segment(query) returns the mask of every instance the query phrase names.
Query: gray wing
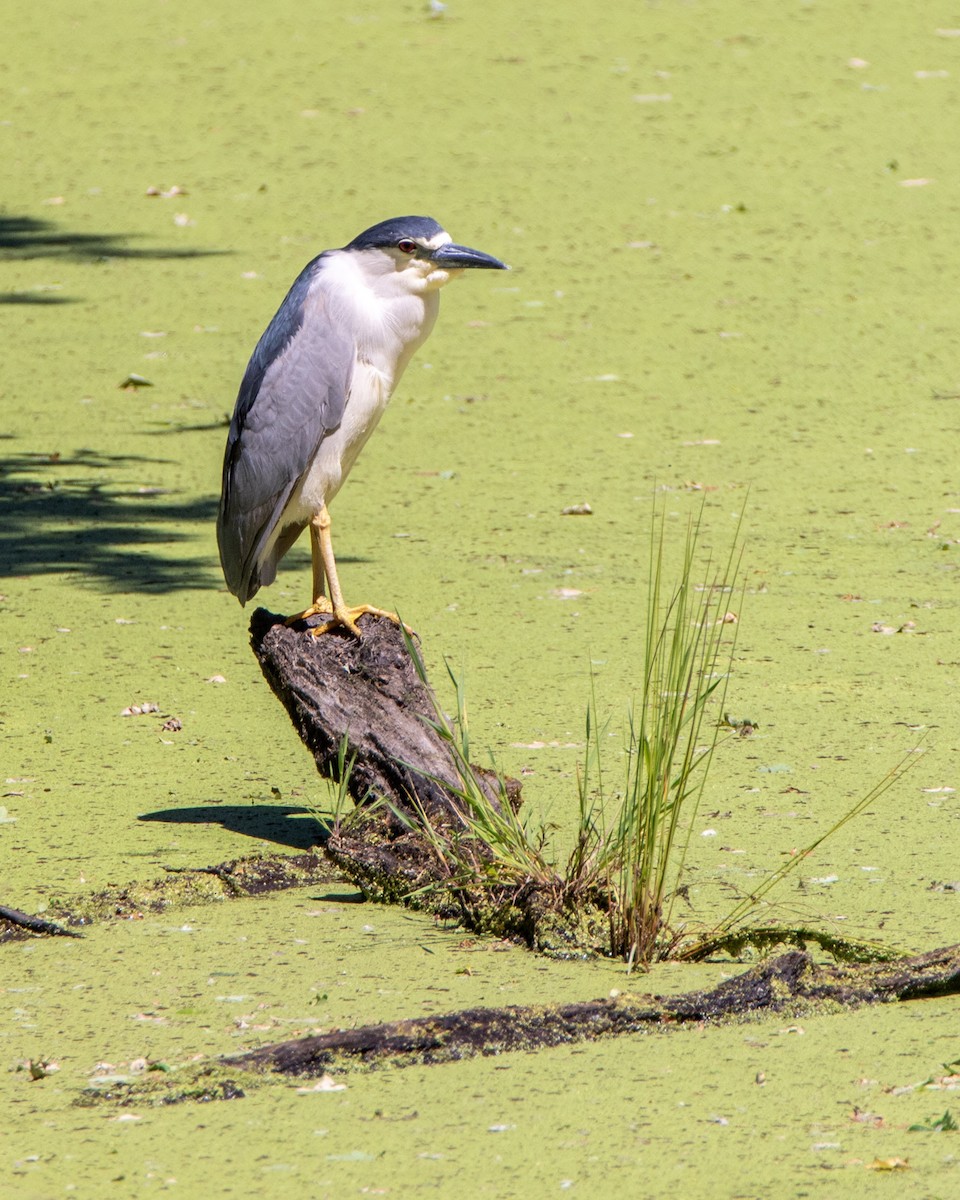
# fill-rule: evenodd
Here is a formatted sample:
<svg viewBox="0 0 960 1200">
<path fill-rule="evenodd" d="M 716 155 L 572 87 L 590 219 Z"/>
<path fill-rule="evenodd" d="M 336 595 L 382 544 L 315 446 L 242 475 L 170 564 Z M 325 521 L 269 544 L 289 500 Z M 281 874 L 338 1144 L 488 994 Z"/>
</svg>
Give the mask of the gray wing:
<svg viewBox="0 0 960 1200">
<path fill-rule="evenodd" d="M 349 389 L 355 354 L 354 343 L 331 320 L 318 278 L 324 266 L 322 254 L 302 271 L 253 351 L 240 387 L 226 445 L 217 528 L 221 565 L 229 589 L 244 603 L 260 588 L 258 559 L 296 485 L 313 460 L 322 438 L 340 424 Z"/>
</svg>

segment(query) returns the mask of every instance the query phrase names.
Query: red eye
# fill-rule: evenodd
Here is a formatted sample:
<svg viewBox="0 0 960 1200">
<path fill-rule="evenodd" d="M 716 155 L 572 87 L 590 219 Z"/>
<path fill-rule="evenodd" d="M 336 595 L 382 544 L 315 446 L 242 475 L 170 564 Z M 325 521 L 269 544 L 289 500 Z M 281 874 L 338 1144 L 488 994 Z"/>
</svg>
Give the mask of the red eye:
<svg viewBox="0 0 960 1200">
<path fill-rule="evenodd" d="M 403 239 L 398 242 L 398 247 L 404 254 L 413 254 L 417 247 L 415 242 L 410 239 Z"/>
</svg>

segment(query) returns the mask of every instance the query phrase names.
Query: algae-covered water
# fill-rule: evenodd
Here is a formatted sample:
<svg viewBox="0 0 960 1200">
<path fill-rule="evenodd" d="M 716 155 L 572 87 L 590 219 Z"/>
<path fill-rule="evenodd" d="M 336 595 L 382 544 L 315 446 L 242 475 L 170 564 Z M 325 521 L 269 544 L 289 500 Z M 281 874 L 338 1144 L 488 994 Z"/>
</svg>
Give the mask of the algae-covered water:
<svg viewBox="0 0 960 1200">
<path fill-rule="evenodd" d="M 307 848 L 327 794 L 247 649 L 246 618 L 220 580 L 213 527 L 226 420 L 249 350 L 304 261 L 390 214 L 431 213 L 458 239 L 506 259 L 513 273 L 467 277 L 444 293 L 441 317 L 333 509 L 347 598 L 395 607 L 417 628 L 437 680 L 447 659 L 465 675 L 473 741 L 524 782 L 528 808 L 563 840 L 573 826 L 585 704 L 594 685 L 615 749 L 639 673 L 649 528 L 656 505 L 676 546 L 704 502 L 704 541 L 724 555 L 742 518 L 745 587 L 728 707 L 759 727 L 719 749 L 691 848 L 691 920 L 708 919 L 837 819 L 919 743 L 919 763 L 871 811 L 825 844 L 781 893 L 782 913 L 917 950 L 957 940 L 960 487 L 956 470 L 960 399 L 960 13 L 943 3 L 671 2 L 602 6 L 483 3 L 260 6 L 174 0 L 83 6 L 14 4 L 0 48 L 0 302 L 5 331 L 0 393 L 0 783 L 0 902 L 24 909 L 249 853 Z M 349 1076 L 346 1091 L 306 1093 L 281 1082 L 231 1102 L 152 1109 L 76 1108 L 89 1078 L 243 1049 L 290 1035 L 467 1006 L 593 997 L 629 985 L 621 965 L 545 963 L 519 949 L 473 943 L 414 914 L 373 908 L 338 883 L 308 891 L 92 926 L 84 939 L 15 943 L 2 948 L 0 1194 L 45 1199 L 62 1195 L 383 1195 L 765 1197 L 957 1194 L 960 1134 L 909 1130 L 960 1109 L 955 1091 L 920 1086 L 960 1058 L 955 1000 L 678 1033 L 440 1067 Z M 307 603 L 308 557 L 298 548 L 263 601 L 284 612 Z M 707 986 L 739 966 L 657 967 L 639 986 L 657 992 Z M 17 1067 L 31 1059 L 60 1067 L 40 1080 Z M 895 1185 L 870 1163 L 905 1158 Z"/>
</svg>

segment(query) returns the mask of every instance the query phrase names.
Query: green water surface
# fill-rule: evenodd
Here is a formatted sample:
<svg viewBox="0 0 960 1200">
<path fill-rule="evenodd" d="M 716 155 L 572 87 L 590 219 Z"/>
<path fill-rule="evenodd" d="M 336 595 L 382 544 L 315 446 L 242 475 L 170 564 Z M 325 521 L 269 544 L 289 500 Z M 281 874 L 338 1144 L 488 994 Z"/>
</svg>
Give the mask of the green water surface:
<svg viewBox="0 0 960 1200">
<path fill-rule="evenodd" d="M 13 2 L 0 41 L 0 309 L 4 331 L 0 397 L 0 902 L 36 912 L 46 901 L 248 854 L 307 848 L 327 794 L 247 649 L 246 619 L 220 578 L 213 528 L 225 425 L 248 354 L 296 273 L 312 255 L 393 214 L 430 213 L 459 240 L 509 261 L 513 273 L 470 275 L 444 293 L 441 317 L 333 509 L 346 597 L 397 608 L 418 630 L 436 679 L 446 658 L 465 675 L 473 740 L 523 781 L 530 813 L 570 836 L 591 673 L 615 754 L 640 671 L 648 534 L 656 504 L 675 545 L 704 501 L 704 542 L 725 553 L 742 516 L 744 594 L 728 705 L 759 728 L 719 749 L 692 841 L 690 920 L 709 919 L 836 820 L 919 742 L 921 761 L 874 809 L 825 845 L 784 887 L 781 914 L 919 950 L 959 939 L 960 807 L 957 800 L 960 349 L 960 12 L 945 3 L 817 2 L 505 3 L 236 4 L 223 0 L 24 4 Z M 345 1091 L 304 1094 L 282 1081 L 233 1102 L 154 1109 L 75 1108 L 90 1076 L 226 1053 L 305 1032 L 485 1004 L 588 998 L 631 985 L 662 992 L 710 985 L 739 966 L 663 967 L 627 982 L 622 964 L 546 964 L 520 949 L 475 945 L 417 915 L 364 906 L 345 884 L 312 891 L 96 926 L 81 940 L 14 943 L 0 953 L 0 1196 L 180 1196 L 707 1197 L 954 1197 L 960 1188 L 960 1134 L 908 1131 L 960 1106 L 955 1091 L 920 1087 L 960 1057 L 956 1000 L 675 1033 L 439 1067 L 350 1076 Z M 308 602 L 308 553 L 298 547 L 261 601 L 286 613 Z M 20 1063 L 52 1060 L 60 1070 L 33 1082 Z M 867 1169 L 877 1158 L 909 1161 L 893 1174 Z M 132 372 L 153 386 L 122 389 Z"/>
</svg>

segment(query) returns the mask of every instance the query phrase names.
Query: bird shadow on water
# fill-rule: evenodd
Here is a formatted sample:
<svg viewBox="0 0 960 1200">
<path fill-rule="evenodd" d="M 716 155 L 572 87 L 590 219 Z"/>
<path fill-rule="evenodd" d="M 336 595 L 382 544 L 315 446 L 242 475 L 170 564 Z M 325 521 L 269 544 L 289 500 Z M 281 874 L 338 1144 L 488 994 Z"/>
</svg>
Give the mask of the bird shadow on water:
<svg viewBox="0 0 960 1200">
<path fill-rule="evenodd" d="M 301 851 L 308 851 L 325 843 L 330 831 L 330 825 L 321 815 L 308 808 L 281 804 L 265 804 L 227 805 L 208 804 L 203 806 L 165 809 L 139 815 L 139 821 L 186 825 L 219 824 L 225 829 L 257 840 L 274 842 Z"/>
<path fill-rule="evenodd" d="M 214 497 L 184 500 L 146 483 L 151 469 L 170 460 L 137 455 L 109 455 L 86 448 L 64 457 L 57 453 L 18 453 L 0 457 L 0 576 L 75 574 L 81 582 L 109 590 L 157 593 L 222 586 L 212 556 L 179 552 L 184 542 L 193 540 L 195 525 L 212 526 L 218 506 Z"/>
</svg>

